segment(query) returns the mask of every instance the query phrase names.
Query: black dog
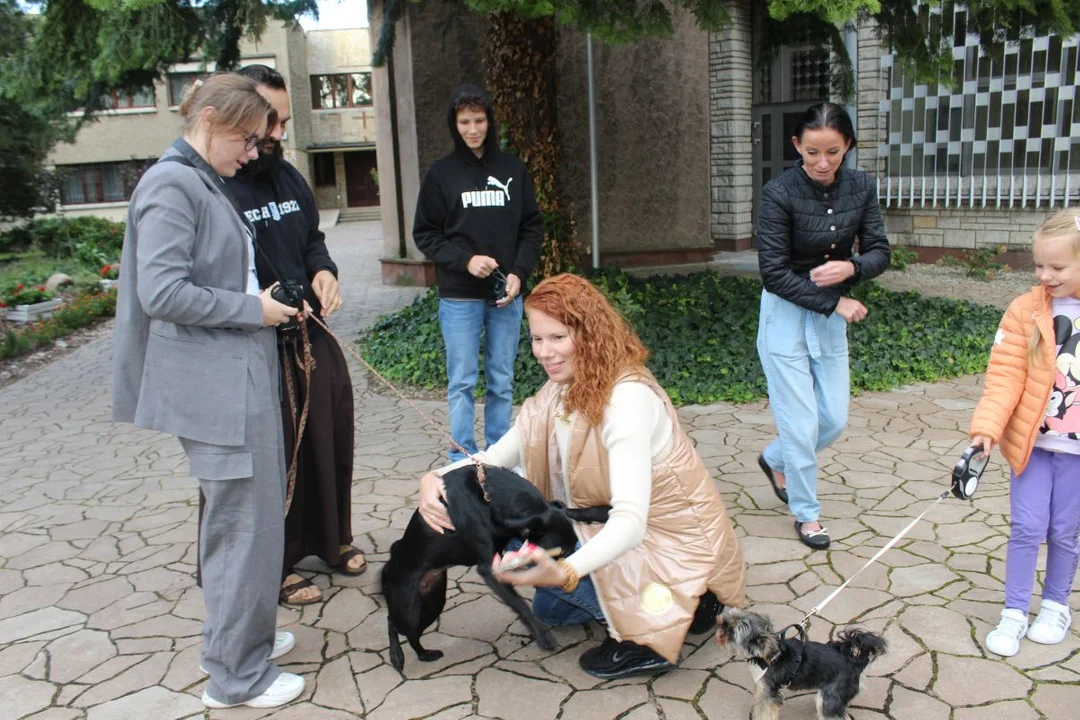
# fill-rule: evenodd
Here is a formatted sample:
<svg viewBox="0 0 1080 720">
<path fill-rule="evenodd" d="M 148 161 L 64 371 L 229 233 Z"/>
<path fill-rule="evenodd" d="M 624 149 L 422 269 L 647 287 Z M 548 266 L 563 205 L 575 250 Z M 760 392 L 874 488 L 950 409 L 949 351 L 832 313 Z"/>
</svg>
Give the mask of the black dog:
<svg viewBox="0 0 1080 720">
<path fill-rule="evenodd" d="M 757 690 L 751 716 L 752 720 L 777 720 L 783 701 L 781 690 L 786 687 L 795 690 L 818 690 L 817 709 L 820 720 L 845 720 L 847 704 L 858 694 L 861 674 L 868 664 L 886 652 L 887 644 L 881 636 L 860 629 L 851 629 L 840 632 L 837 640 L 826 644 L 807 641 L 800 630 L 800 638 L 786 638 L 774 633 L 771 621 L 763 615 L 728 608 L 718 620 L 717 639 L 721 645 L 734 645 L 737 654 L 763 672 L 756 680 Z"/>
<path fill-rule="evenodd" d="M 572 554 L 578 541 L 571 522 L 606 522 L 610 507 L 570 509 L 558 502 L 548 503 L 534 486 L 516 474 L 498 467 L 486 466 L 484 488 L 478 483 L 476 465 L 466 465 L 443 475 L 448 513 L 455 530 L 441 534 L 431 529 L 417 511 L 413 515 L 402 537 L 391 546 L 389 559 L 382 569 L 381 582 L 387 606 L 391 664 L 400 671 L 404 665 L 404 656 L 398 635 L 403 633 L 421 661 L 435 661 L 444 655 L 441 651 L 424 649 L 419 641 L 422 633 L 435 622 L 445 607 L 447 584 L 447 568 L 453 566 L 476 566 L 480 575 L 496 596 L 513 609 L 527 626 L 541 648 L 551 650 L 555 648 L 554 640 L 513 587 L 496 581 L 492 571 L 492 558 L 514 537 L 524 538 L 546 549 L 559 549 L 562 555 Z"/>
</svg>

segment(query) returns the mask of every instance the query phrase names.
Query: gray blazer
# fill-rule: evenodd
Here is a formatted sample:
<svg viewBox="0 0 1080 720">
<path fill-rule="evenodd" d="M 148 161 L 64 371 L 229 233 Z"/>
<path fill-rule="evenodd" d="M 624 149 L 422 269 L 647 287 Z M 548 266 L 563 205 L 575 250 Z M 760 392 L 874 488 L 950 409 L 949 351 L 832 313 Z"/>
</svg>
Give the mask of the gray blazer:
<svg viewBox="0 0 1080 720">
<path fill-rule="evenodd" d="M 161 158 L 181 154 L 196 166 L 160 161 L 145 172 L 131 197 L 123 246 L 116 312 L 113 418 L 120 421 L 215 445 L 239 446 L 245 443 L 246 397 L 250 335 L 263 327 L 261 300 L 245 292 L 250 246 L 246 228 L 224 191 L 220 178 L 186 141 L 179 139 Z"/>
</svg>

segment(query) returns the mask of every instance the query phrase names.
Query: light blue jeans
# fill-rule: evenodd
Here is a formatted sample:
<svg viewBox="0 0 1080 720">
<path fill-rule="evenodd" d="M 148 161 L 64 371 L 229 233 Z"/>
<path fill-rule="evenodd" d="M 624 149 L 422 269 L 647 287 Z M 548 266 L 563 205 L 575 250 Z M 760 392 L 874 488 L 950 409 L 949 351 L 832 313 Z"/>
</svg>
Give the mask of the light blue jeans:
<svg viewBox="0 0 1080 720">
<path fill-rule="evenodd" d="M 604 622 L 604 615 L 591 576 L 581 577 L 577 588 L 571 593 L 566 593 L 561 588 L 551 587 L 539 587 L 535 589 L 532 604 L 532 609 L 535 616 L 547 625 L 555 626 L 582 625 L 594 620 Z M 520 538 L 513 538 L 505 548 L 506 552 L 517 551 L 524 543 Z M 576 549 L 580 549 L 581 545 L 577 543 Z"/>
<path fill-rule="evenodd" d="M 484 356 L 486 388 L 484 428 L 487 446 L 491 446 L 509 430 L 512 414 L 514 366 L 521 332 L 523 305 L 520 296 L 502 309 L 488 304 L 482 300 L 439 299 L 439 319 L 447 355 L 448 397 L 451 431 L 454 441 L 471 453 L 476 453 L 474 396 L 478 375 L 482 330 L 484 335 Z M 452 448 L 448 453 L 452 462 L 463 459 L 466 455 Z"/>
<path fill-rule="evenodd" d="M 800 307 L 763 290 L 761 299 L 757 348 L 767 381 L 770 406 L 779 435 L 764 451 L 765 462 L 774 470 L 785 474 L 790 509 L 798 522 L 812 522 L 819 519 L 820 505 L 815 494 L 818 468 L 817 454 L 837 439 L 846 427 L 850 394 L 850 374 L 846 321 L 837 313 L 827 316 Z"/>
</svg>

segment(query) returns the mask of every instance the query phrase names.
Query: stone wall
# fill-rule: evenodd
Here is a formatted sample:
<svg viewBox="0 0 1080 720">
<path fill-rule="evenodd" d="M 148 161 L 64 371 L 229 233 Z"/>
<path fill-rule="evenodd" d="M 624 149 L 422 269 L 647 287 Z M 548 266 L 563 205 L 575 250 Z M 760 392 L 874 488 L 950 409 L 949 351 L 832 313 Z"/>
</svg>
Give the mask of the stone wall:
<svg viewBox="0 0 1080 720">
<path fill-rule="evenodd" d="M 711 239 L 723 250 L 741 250 L 750 247 L 752 235 L 753 187 L 752 105 L 753 91 L 752 11 L 750 0 L 732 0 L 727 9 L 731 19 L 731 25 L 721 32 L 710 36 L 708 52 L 709 89 L 710 220 Z"/>
<path fill-rule="evenodd" d="M 424 176 L 431 163 L 453 150 L 447 119 L 447 109 L 452 91 L 461 84 L 469 83 L 484 87 L 484 62 L 487 21 L 461 3 L 448 0 L 437 0 L 416 4 L 409 3 L 409 32 L 412 57 L 412 91 L 415 108 L 416 137 L 420 177 Z M 399 94 L 403 91 L 399 82 Z"/>
<path fill-rule="evenodd" d="M 675 36 L 670 39 L 652 39 L 621 46 L 609 46 L 593 39 L 596 118 L 599 243 L 602 259 L 606 253 L 650 253 L 663 250 L 685 250 L 712 246 L 709 235 L 709 129 L 708 36 L 687 12 L 675 12 Z M 560 128 L 561 170 L 565 198 L 574 209 L 579 241 L 587 251 L 592 246 L 586 34 L 563 28 L 558 39 L 558 119 Z"/>
<path fill-rule="evenodd" d="M 879 39 L 875 35 L 873 22 L 865 19 L 858 28 L 857 87 L 857 96 L 856 100 L 857 116 L 855 120 L 858 145 L 857 160 L 859 169 L 880 178 L 884 170 L 884 158 L 878 158 L 878 144 L 885 141 L 885 117 L 880 108 L 880 101 L 886 94 L 886 78 L 881 67 L 881 60 L 884 50 Z"/>
<path fill-rule="evenodd" d="M 1046 218 L 1058 210 L 1003 209 L 985 208 L 882 208 L 890 243 L 894 245 L 966 249 L 1006 245 L 1012 250 L 1028 250 L 1035 230 Z"/>
</svg>

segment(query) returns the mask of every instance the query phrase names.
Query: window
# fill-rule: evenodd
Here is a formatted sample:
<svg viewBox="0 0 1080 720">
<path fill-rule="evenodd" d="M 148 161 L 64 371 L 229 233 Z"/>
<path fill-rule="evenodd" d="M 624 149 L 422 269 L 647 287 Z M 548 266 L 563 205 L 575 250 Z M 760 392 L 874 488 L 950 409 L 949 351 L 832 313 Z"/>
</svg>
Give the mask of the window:
<svg viewBox="0 0 1080 720">
<path fill-rule="evenodd" d="M 890 153 L 885 175 L 896 178 L 947 176 L 988 179 L 991 188 L 1011 186 L 1014 176 L 1059 174 L 1080 166 L 1079 145 L 1072 137 L 1073 86 L 1077 72 L 1076 37 L 1037 35 L 995 44 L 995 54 L 983 53 L 976 36 L 968 36 L 966 10 L 961 6 L 940 6 L 921 14 L 925 32 L 933 22 L 941 23 L 954 43 L 953 86 L 920 84 L 891 56 L 887 139 Z M 953 182 L 952 191 L 961 186 Z"/>
<path fill-rule="evenodd" d="M 144 170 L 154 163 L 153 160 L 58 166 L 57 171 L 63 178 L 61 189 L 61 204 L 68 205 L 113 202 L 122 202 L 128 200 Z"/>
<path fill-rule="evenodd" d="M 313 109 L 326 109 L 372 106 L 371 81 L 371 72 L 366 72 L 356 73 L 325 75 L 311 75 L 311 83 L 312 105 Z"/>
<path fill-rule="evenodd" d="M 155 106 L 155 96 L 153 86 L 138 89 L 133 93 L 123 90 L 114 90 L 102 96 L 102 106 L 107 110 L 153 107 Z"/>
<path fill-rule="evenodd" d="M 317 153 L 313 155 L 314 161 L 314 182 L 316 187 L 336 186 L 336 179 L 335 156 L 331 153 Z"/>
<path fill-rule="evenodd" d="M 204 79 L 210 75 L 204 72 L 182 72 L 180 73 L 173 73 L 168 76 L 169 90 L 169 100 L 170 106 L 177 106 L 181 105 L 188 89 L 197 79 Z"/>
</svg>

